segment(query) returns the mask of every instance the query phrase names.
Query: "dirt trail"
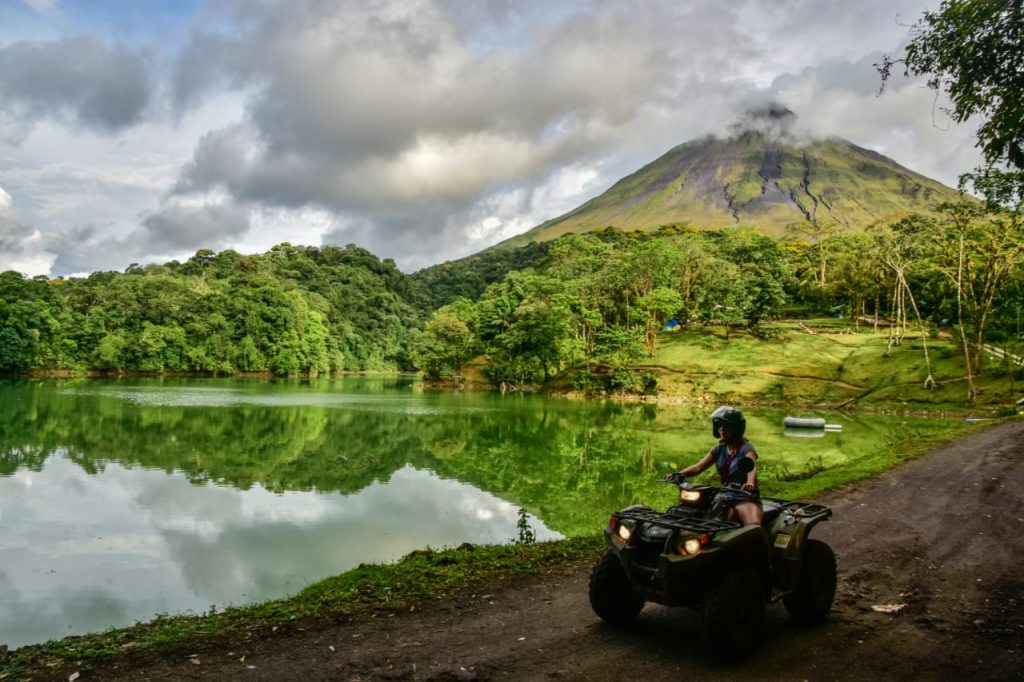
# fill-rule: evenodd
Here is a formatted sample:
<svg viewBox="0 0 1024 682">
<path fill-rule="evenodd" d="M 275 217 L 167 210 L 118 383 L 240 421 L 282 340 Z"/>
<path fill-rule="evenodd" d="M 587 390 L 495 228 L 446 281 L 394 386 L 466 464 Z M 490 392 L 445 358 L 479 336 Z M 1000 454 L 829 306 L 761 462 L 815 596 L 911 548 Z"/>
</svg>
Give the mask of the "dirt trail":
<svg viewBox="0 0 1024 682">
<path fill-rule="evenodd" d="M 495 587 L 490 593 L 465 593 L 409 613 L 305 630 L 282 630 L 227 647 L 155 656 L 132 652 L 95 670 L 81 669 L 79 680 L 553 680 L 668 680 L 672 679 L 853 680 L 1001 680 L 1024 679 L 1024 497 L 1024 420 L 994 425 L 887 473 L 820 499 L 834 507 L 833 521 L 817 526 L 813 535 L 830 543 L 839 557 L 840 585 L 835 608 L 824 624 L 813 628 L 798 628 L 779 604 L 768 609 L 762 643 L 752 657 L 727 665 L 710 664 L 699 652 L 696 615 L 687 610 L 648 606 L 630 631 L 608 628 L 592 613 L 587 600 L 588 566 L 571 567 L 567 572 Z M 896 613 L 880 613 L 871 607 L 904 604 Z M 73 668 L 53 672 L 53 679 L 67 679 Z"/>
</svg>

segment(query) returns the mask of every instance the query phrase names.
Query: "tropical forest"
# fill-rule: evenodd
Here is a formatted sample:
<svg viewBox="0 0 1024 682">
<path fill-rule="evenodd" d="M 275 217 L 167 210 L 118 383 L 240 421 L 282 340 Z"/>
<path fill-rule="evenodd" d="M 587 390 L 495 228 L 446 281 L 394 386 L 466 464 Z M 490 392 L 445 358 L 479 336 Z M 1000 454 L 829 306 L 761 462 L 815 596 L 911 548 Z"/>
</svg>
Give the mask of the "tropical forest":
<svg viewBox="0 0 1024 682">
<path fill-rule="evenodd" d="M 784 349 L 794 337 L 812 335 L 816 325 L 849 335 L 868 333 L 879 358 L 901 351 L 919 371 L 906 381 L 934 391 L 954 371 L 963 402 L 975 399 L 987 369 L 1015 378 L 1024 287 L 1024 227 L 1017 213 L 987 210 L 980 201 L 942 203 L 934 216 L 911 215 L 853 232 L 828 219 L 792 223 L 776 238 L 750 228 L 698 229 L 684 222 L 626 231 L 612 226 L 520 246 L 497 248 L 407 275 L 362 248 L 281 244 L 261 255 L 202 250 L 186 261 L 130 267 L 124 272 L 96 272 L 85 278 L 28 278 L 12 271 L 0 275 L 0 366 L 5 372 L 263 374 L 304 377 L 355 371 L 421 371 L 428 379 L 457 381 L 466 376 L 493 387 L 536 388 L 597 394 L 656 394 L 672 386 L 669 374 L 686 366 L 668 352 L 691 356 L 733 343 Z M 899 350 L 909 339 L 914 351 Z"/>
</svg>

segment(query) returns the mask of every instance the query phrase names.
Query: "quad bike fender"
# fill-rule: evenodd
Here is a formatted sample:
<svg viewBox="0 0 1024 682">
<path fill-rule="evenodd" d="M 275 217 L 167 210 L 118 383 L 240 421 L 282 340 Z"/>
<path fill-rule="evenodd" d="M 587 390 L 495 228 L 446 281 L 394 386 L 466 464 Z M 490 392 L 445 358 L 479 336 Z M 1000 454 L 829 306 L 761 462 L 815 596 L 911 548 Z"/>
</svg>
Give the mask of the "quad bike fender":
<svg viewBox="0 0 1024 682">
<path fill-rule="evenodd" d="M 774 586 L 785 593 L 795 589 L 798 583 L 804 550 L 812 529 L 819 523 L 829 518 L 831 511 L 804 517 L 781 517 L 775 520 L 768 529 L 767 538 L 771 548 L 772 577 Z"/>
<path fill-rule="evenodd" d="M 769 526 L 767 536 L 775 555 L 787 559 L 798 559 L 802 556 L 804 545 L 812 529 L 819 523 L 828 519 L 830 513 L 800 518 L 795 518 L 791 516 L 781 516 Z"/>
</svg>

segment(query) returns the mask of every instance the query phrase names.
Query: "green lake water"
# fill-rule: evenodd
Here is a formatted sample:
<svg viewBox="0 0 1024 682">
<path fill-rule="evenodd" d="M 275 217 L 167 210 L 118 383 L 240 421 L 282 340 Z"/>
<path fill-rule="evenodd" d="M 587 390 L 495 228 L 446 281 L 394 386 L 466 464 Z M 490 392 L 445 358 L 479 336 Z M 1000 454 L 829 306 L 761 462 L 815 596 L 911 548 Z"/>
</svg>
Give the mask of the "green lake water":
<svg viewBox="0 0 1024 682">
<path fill-rule="evenodd" d="M 515 541 L 520 510 L 524 508 L 538 540 L 598 532 L 611 511 L 636 502 L 667 507 L 674 491 L 655 479 L 699 459 L 712 444 L 707 409 L 670 405 L 565 400 L 534 395 L 424 391 L 409 377 L 374 377 L 289 381 L 216 379 L 91 379 L 0 381 L 0 642 L 12 647 L 147 620 L 160 613 L 198 612 L 288 595 L 315 581 L 364 563 L 391 561 L 417 548 Z M 765 495 L 812 493 L 831 474 L 870 469 L 879 456 L 907 439 L 961 428 L 958 420 L 802 412 L 843 426 L 841 433 L 784 433 L 782 410 L 747 408 L 748 436 L 761 452 L 761 487 Z M 786 483 L 819 467 L 823 473 Z"/>
</svg>

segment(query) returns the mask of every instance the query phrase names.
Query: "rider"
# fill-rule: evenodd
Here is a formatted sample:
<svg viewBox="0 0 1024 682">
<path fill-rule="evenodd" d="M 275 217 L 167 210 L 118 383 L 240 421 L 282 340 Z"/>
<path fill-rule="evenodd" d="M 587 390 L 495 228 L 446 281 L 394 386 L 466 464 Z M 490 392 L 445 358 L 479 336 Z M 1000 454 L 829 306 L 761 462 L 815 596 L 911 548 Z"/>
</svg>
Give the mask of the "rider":
<svg viewBox="0 0 1024 682">
<path fill-rule="evenodd" d="M 719 500 L 730 508 L 730 517 L 735 513 L 743 525 L 761 525 L 763 513 L 757 481 L 756 463 L 758 454 L 752 443 L 745 438 L 746 419 L 740 411 L 730 406 L 721 406 L 711 414 L 712 435 L 720 441 L 701 460 L 680 472 L 684 476 L 692 476 L 702 472 L 714 463 L 723 486 L 733 483 L 741 485 L 743 493 L 723 489 L 719 494 Z M 748 472 L 744 472 L 738 465 L 742 457 L 748 457 L 754 465 Z"/>
</svg>

